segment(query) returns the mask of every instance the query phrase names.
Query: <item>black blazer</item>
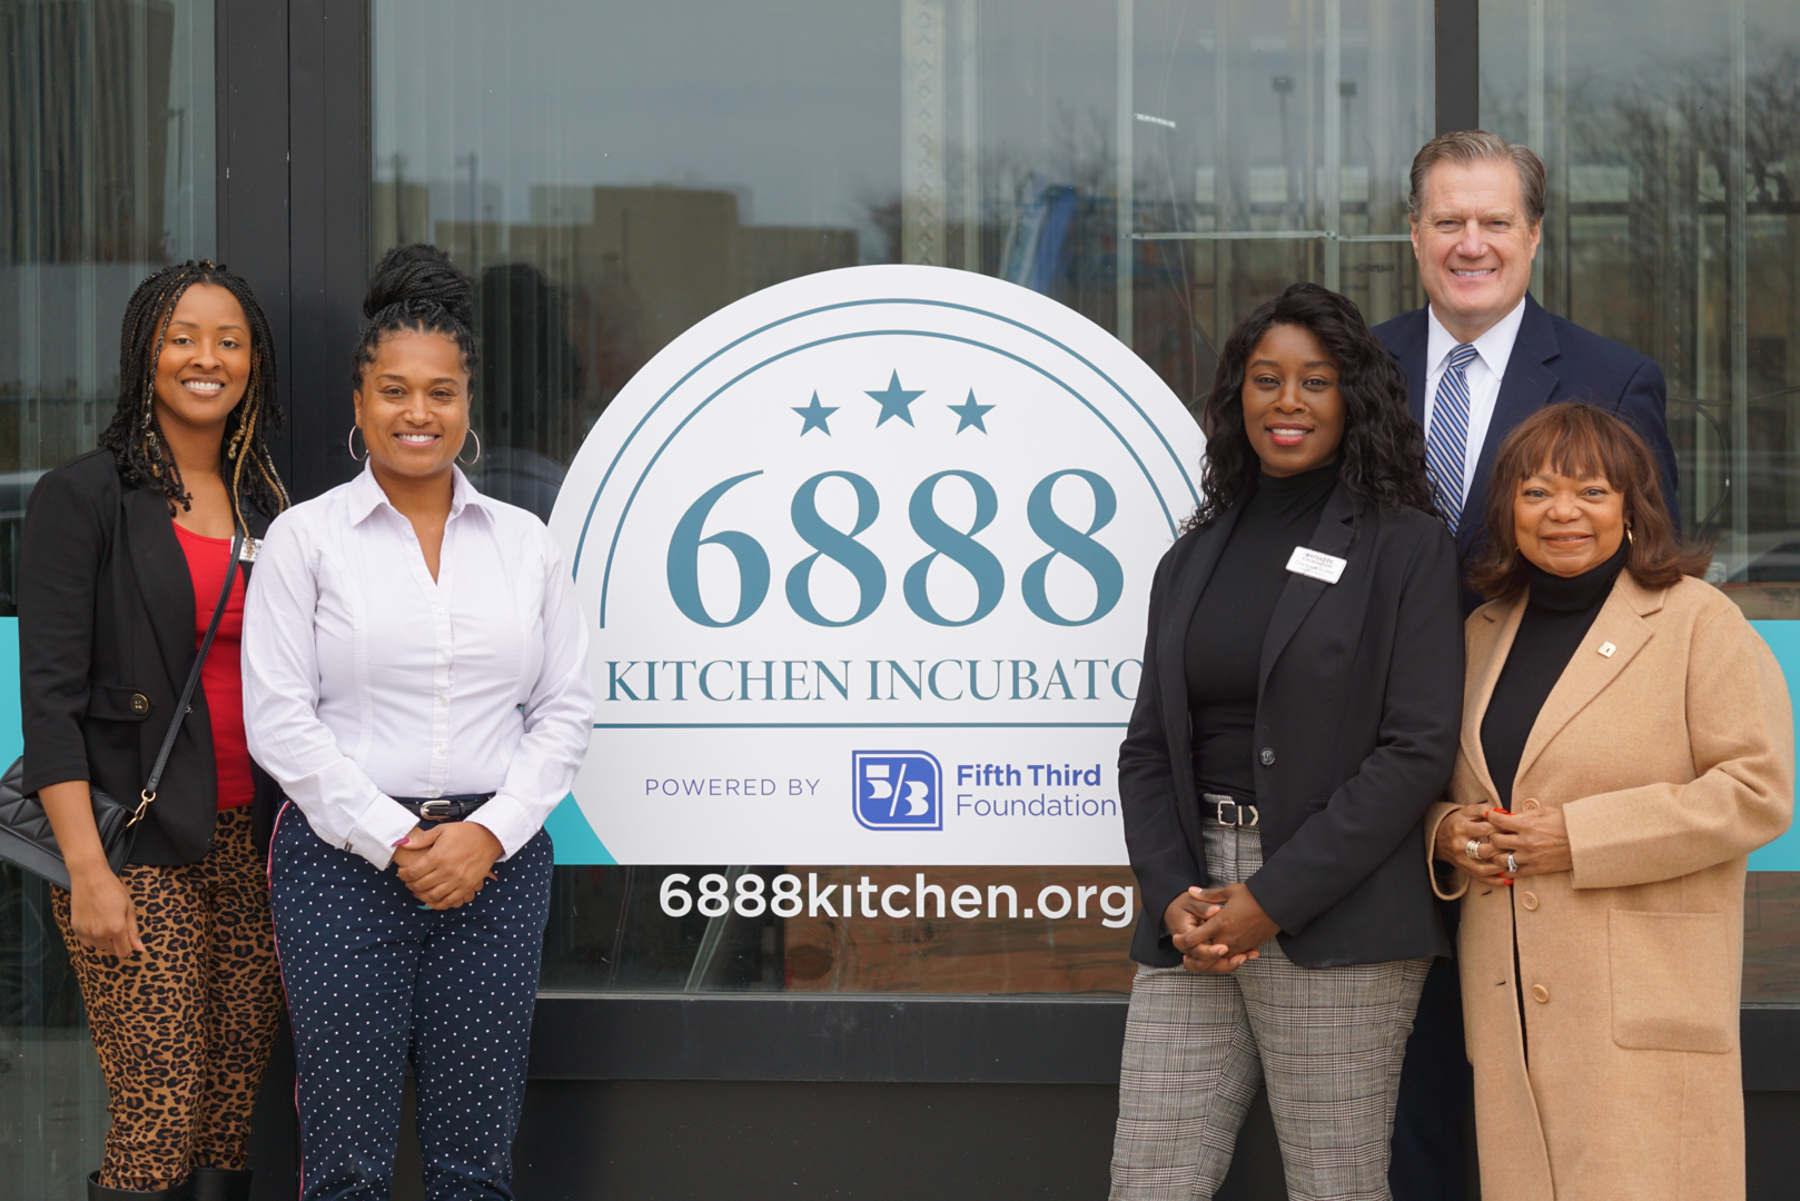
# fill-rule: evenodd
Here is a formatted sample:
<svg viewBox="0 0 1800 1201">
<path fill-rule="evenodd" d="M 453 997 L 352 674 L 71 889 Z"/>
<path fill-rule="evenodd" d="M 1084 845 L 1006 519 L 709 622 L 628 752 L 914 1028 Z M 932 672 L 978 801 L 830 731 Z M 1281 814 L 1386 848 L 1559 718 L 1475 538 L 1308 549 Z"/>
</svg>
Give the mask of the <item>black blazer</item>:
<svg viewBox="0 0 1800 1201">
<path fill-rule="evenodd" d="M 196 656 L 196 602 L 188 565 L 161 492 L 123 485 L 111 451 L 96 449 L 42 476 L 30 496 L 23 528 L 18 599 L 25 789 L 83 779 L 119 800 L 140 795 Z M 211 846 L 216 814 L 216 771 L 204 690 L 198 688 L 161 780 L 156 800 L 138 826 L 132 863 L 177 864 L 199 860 Z M 259 834 L 264 834 L 278 794 L 269 776 L 255 768 Z M 249 514 L 252 536 L 262 536 L 268 522 Z"/>
<path fill-rule="evenodd" d="M 1547 404 L 1580 400 L 1622 417 L 1643 437 L 1657 461 L 1665 503 L 1678 528 L 1680 524 L 1676 459 L 1667 428 L 1665 379 L 1656 363 L 1647 356 L 1550 313 L 1527 294 L 1524 312 L 1463 511 L 1474 518 L 1461 523 L 1457 536 L 1458 561 L 1465 574 L 1473 551 L 1479 544 L 1492 469 L 1500 445 L 1521 422 Z M 1398 362 L 1407 376 L 1410 412 L 1424 426 L 1429 332 L 1426 309 L 1421 308 L 1375 327 L 1373 331 Z M 1484 600 L 1470 592 L 1465 597 L 1465 611 L 1470 611 Z"/>
<path fill-rule="evenodd" d="M 1443 522 L 1417 511 L 1392 516 L 1361 500 L 1339 482 L 1308 547 L 1349 561 L 1336 584 L 1291 574 L 1274 610 L 1261 656 L 1254 773 L 1264 865 L 1247 883 L 1260 905 L 1281 926 L 1280 945 L 1290 959 L 1306 968 L 1397 960 L 1449 952 L 1417 837 L 1426 808 L 1443 794 L 1456 758 L 1463 694 L 1463 634 L 1453 542 Z M 1184 649 L 1193 612 L 1244 505 L 1242 499 L 1218 519 L 1180 538 L 1162 560 L 1152 586 L 1143 673 L 1134 710 L 1120 754 L 1120 787 L 1127 845 L 1144 903 L 1131 948 L 1132 959 L 1156 967 L 1182 962 L 1161 922 L 1167 906 L 1190 885 L 1207 886 L 1191 741 Z"/>
</svg>

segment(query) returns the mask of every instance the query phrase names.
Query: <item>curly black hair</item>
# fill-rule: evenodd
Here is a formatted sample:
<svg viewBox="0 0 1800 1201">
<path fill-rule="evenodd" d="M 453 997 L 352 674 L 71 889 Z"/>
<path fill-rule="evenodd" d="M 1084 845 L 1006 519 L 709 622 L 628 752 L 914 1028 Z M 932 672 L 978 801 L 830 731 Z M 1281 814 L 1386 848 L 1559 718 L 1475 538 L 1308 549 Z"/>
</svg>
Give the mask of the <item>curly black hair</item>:
<svg viewBox="0 0 1800 1201">
<path fill-rule="evenodd" d="M 1201 503 L 1182 528 L 1189 531 L 1218 518 L 1251 486 L 1261 467 L 1244 427 L 1242 397 L 1247 364 L 1256 346 L 1273 325 L 1289 325 L 1306 329 L 1315 336 L 1339 368 L 1338 390 L 1345 404 L 1345 428 L 1339 454 L 1343 483 L 1352 493 L 1393 514 L 1410 507 L 1438 516 L 1426 467 L 1424 434 L 1407 409 L 1407 384 L 1398 366 L 1369 330 L 1355 303 L 1310 281 L 1293 284 L 1278 297 L 1262 305 L 1232 332 L 1223 349 L 1211 392 L 1201 404 L 1200 424 L 1206 440 Z"/>
<path fill-rule="evenodd" d="M 366 322 L 352 356 L 352 388 L 361 389 L 365 367 L 374 363 L 385 335 L 403 330 L 441 334 L 453 339 L 461 353 L 465 370 L 472 378 L 480 362 L 474 335 L 474 290 L 469 278 L 454 265 L 447 253 L 429 244 L 415 243 L 389 249 L 379 261 L 362 305 Z"/>
<path fill-rule="evenodd" d="M 224 480 L 240 528 L 244 525 L 244 503 L 271 518 L 291 503 L 269 451 L 268 434 L 281 428 L 281 411 L 277 402 L 277 372 L 271 328 L 247 281 L 221 264 L 193 260 L 159 269 L 140 283 L 128 301 L 122 325 L 118 402 L 113 418 L 98 439 L 98 446 L 112 451 L 122 477 L 130 485 L 153 484 L 166 496 L 171 509 L 191 510 L 191 498 L 161 430 L 155 409 L 156 371 L 170 322 L 182 294 L 198 283 L 227 289 L 240 304 L 249 325 L 251 371 L 245 394 L 227 418 L 223 433 Z"/>
</svg>

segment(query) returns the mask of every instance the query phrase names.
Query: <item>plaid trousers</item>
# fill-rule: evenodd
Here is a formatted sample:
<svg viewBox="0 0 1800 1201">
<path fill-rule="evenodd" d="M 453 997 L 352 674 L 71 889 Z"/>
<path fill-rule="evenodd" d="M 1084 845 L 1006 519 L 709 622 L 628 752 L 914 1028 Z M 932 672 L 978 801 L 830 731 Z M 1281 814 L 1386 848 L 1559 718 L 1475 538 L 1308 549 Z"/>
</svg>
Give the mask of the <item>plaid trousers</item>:
<svg viewBox="0 0 1800 1201">
<path fill-rule="evenodd" d="M 1404 1052 L 1430 958 L 1307 970 L 1290 962 L 1274 939 L 1260 948 L 1261 956 L 1228 975 L 1194 974 L 1183 968 L 1139 968 L 1133 984 L 1123 1051 L 1110 1197 L 1115 1201 L 1207 1201 L 1227 1175 L 1239 1130 L 1261 1079 L 1267 1087 L 1291 1201 L 1389 1201 L 1387 1173 L 1396 1098 Z M 1206 864 L 1214 882 L 1244 881 L 1262 865 L 1260 838 L 1254 831 L 1211 825 L 1205 831 Z"/>
</svg>

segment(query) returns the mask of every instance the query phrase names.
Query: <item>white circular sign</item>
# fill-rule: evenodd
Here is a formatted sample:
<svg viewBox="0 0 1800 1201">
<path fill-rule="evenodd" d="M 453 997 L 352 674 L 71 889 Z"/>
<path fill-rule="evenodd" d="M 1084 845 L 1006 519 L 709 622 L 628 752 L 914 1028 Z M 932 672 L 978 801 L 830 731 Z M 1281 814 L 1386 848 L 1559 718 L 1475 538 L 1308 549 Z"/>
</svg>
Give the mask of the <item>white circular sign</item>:
<svg viewBox="0 0 1800 1201">
<path fill-rule="evenodd" d="M 593 743 L 573 795 L 609 853 L 621 864 L 1123 864 L 1116 753 L 1138 687 L 1151 573 L 1196 503 L 1200 432 L 1165 383 L 1106 331 L 1046 296 L 988 277 L 933 267 L 871 266 L 814 274 L 758 292 L 704 319 L 659 353 L 609 405 L 574 461 L 551 518 L 592 623 L 596 713 Z"/>
</svg>

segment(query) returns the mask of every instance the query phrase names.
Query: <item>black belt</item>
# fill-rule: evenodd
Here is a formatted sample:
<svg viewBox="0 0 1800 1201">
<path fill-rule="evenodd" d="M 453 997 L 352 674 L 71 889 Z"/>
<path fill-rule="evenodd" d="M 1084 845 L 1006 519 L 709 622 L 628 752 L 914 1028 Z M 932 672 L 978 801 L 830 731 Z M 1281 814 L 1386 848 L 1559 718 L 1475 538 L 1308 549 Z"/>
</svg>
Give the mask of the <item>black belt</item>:
<svg viewBox="0 0 1800 1201">
<path fill-rule="evenodd" d="M 391 798 L 424 820 L 460 820 L 473 814 L 496 794 L 465 794 L 431 798 L 397 797 Z"/>
<path fill-rule="evenodd" d="M 1209 794 L 1202 794 L 1200 808 L 1203 817 L 1222 825 L 1239 828 L 1256 828 L 1259 823 L 1259 813 L 1256 806 L 1244 803 L 1227 794 Z"/>
</svg>

